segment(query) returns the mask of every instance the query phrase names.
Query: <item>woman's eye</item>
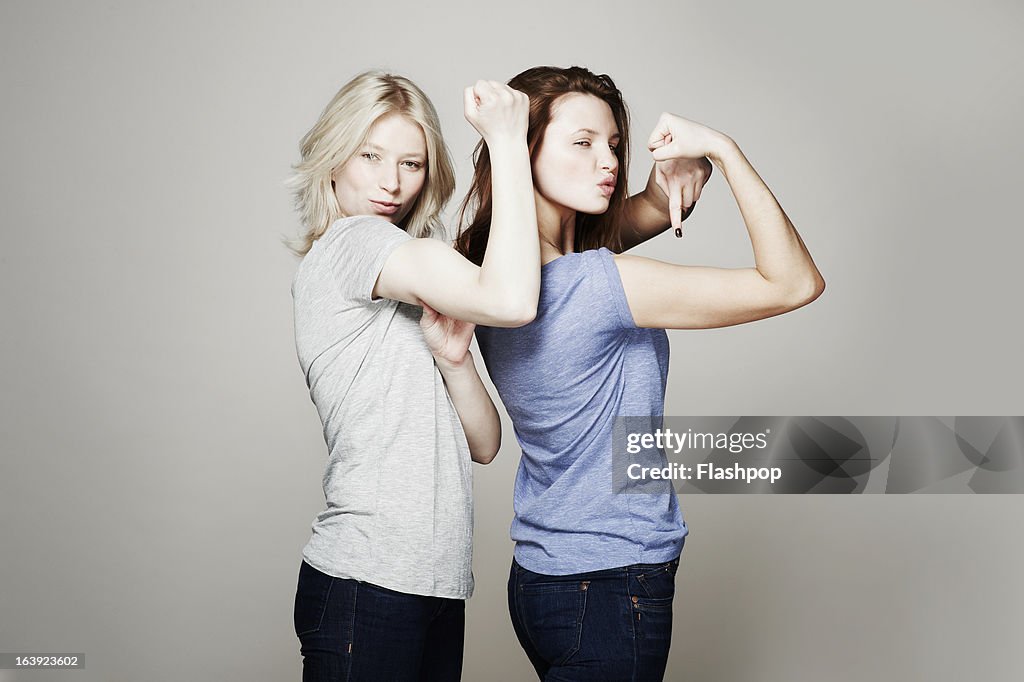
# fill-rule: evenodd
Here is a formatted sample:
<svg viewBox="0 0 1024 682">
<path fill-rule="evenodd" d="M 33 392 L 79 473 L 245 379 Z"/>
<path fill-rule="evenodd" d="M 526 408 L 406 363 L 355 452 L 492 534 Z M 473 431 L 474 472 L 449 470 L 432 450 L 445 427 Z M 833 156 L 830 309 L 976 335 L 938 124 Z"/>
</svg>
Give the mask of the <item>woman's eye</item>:
<svg viewBox="0 0 1024 682">
<path fill-rule="evenodd" d="M 589 147 L 591 145 L 590 141 L 586 140 L 581 140 L 574 143 L 578 145 L 585 147 Z"/>
<path fill-rule="evenodd" d="M 418 162 L 412 161 L 404 162 L 407 167 L 414 170 L 418 170 L 422 168 L 422 164 Z"/>
<path fill-rule="evenodd" d="M 370 160 L 375 160 L 379 158 L 376 154 L 368 152 L 363 152 L 360 157 Z"/>
<path fill-rule="evenodd" d="M 616 152 L 618 147 L 618 145 L 612 144 L 610 144 L 609 147 L 611 151 Z"/>
</svg>

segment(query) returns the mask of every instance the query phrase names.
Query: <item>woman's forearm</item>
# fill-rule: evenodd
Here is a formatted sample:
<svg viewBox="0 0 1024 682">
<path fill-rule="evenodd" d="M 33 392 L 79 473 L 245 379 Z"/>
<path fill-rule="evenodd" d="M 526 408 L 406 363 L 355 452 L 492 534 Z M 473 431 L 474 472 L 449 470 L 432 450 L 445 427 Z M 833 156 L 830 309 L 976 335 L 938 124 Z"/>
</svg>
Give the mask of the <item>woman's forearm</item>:
<svg viewBox="0 0 1024 682">
<path fill-rule="evenodd" d="M 540 252 L 536 210 L 529 153 L 524 139 L 488 141 L 492 178 L 492 219 L 487 246 L 479 275 L 481 287 L 494 293 L 506 308 L 524 308 L 524 318 L 532 319 L 535 313 L 540 287 Z"/>
<path fill-rule="evenodd" d="M 795 290 L 821 291 L 824 281 L 797 231 L 774 196 L 733 140 L 721 134 L 709 157 L 728 182 L 748 231 L 754 254 L 756 270 L 769 282 Z"/>
<path fill-rule="evenodd" d="M 471 353 L 466 352 L 464 359 L 456 365 L 435 357 L 435 361 L 444 380 L 449 395 L 462 424 L 469 447 L 472 460 L 484 464 L 491 462 L 497 453 L 501 443 L 501 426 L 497 411 L 476 369 Z"/>
<path fill-rule="evenodd" d="M 668 198 L 663 191 L 658 188 L 654 179 L 655 171 L 653 167 L 649 180 L 643 191 L 629 197 L 626 201 L 620 228 L 620 236 L 624 251 L 660 234 L 671 227 Z M 683 220 L 688 216 L 689 212 L 683 212 Z"/>
</svg>

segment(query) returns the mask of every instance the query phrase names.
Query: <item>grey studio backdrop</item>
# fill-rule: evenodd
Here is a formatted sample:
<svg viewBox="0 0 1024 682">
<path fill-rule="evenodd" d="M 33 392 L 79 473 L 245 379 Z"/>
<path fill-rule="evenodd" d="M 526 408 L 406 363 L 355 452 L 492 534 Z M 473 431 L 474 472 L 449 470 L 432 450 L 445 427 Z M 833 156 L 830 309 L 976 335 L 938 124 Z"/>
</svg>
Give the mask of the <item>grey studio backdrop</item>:
<svg viewBox="0 0 1024 682">
<path fill-rule="evenodd" d="M 1020 227 L 1022 8 L 1009 0 L 949 3 L 867 1 L 856 3 L 775 2 L 505 3 L 297 3 L 5 2 L 0 6 L 3 176 L 0 502 L 0 652 L 84 652 L 84 671 L 0 671 L 0 680 L 296 680 L 301 667 L 290 616 L 301 550 L 320 505 L 325 445 L 294 354 L 289 286 L 297 262 L 278 242 L 297 227 L 283 180 L 298 157 L 297 143 L 339 85 L 362 69 L 378 66 L 411 76 L 435 100 L 458 167 L 459 198 L 467 187 L 475 134 L 462 117 L 462 88 L 478 78 L 505 79 L 533 64 L 585 65 L 615 77 L 632 109 L 634 144 L 630 188 L 640 190 L 650 167 L 642 144 L 662 109 L 685 115 L 733 135 L 788 211 L 829 283 L 821 300 L 792 314 L 736 328 L 673 332 L 667 415 L 1023 415 L 1019 262 L 1024 243 Z M 669 680 L 1017 680 L 1024 674 L 1018 646 L 1024 635 L 1024 549 L 1019 539 L 1024 497 L 1009 495 L 698 496 L 681 499 L 691 531 L 679 575 Z M 476 468 L 476 594 L 468 604 L 465 680 L 529 680 L 533 674 L 508 625 L 504 589 L 512 547 L 507 535 L 518 449 L 506 418 L 503 449 L 493 465 Z M 683 263 L 746 266 L 752 261 L 744 229 L 723 178 L 716 172 L 681 240 L 663 235 L 639 252 Z"/>
</svg>

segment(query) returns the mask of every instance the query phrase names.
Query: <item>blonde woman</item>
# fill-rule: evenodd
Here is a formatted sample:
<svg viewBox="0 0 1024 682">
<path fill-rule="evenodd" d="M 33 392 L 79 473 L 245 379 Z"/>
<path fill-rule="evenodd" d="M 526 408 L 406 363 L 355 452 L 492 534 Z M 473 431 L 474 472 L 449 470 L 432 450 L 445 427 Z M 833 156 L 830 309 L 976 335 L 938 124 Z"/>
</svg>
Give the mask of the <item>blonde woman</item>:
<svg viewBox="0 0 1024 682">
<path fill-rule="evenodd" d="M 468 349 L 475 322 L 502 327 L 522 325 L 534 319 L 539 291 L 540 250 L 526 136 L 529 99 L 498 82 L 480 81 L 465 91 L 465 114 L 491 153 L 494 194 L 493 246 L 476 265 L 433 236 L 439 229 L 439 214 L 454 189 L 454 173 L 433 105 L 415 84 L 399 76 L 373 72 L 361 74 L 341 88 L 301 143 L 302 158 L 291 181 L 305 230 L 293 247 L 303 257 L 293 282 L 296 345 L 300 364 L 322 421 L 329 455 L 323 480 L 326 508 L 316 517 L 299 572 L 293 620 L 303 656 L 303 680 L 458 680 L 461 674 L 464 627 L 464 600 L 472 594 L 472 462 L 489 463 L 500 445 L 498 415 L 476 371 Z"/>
</svg>

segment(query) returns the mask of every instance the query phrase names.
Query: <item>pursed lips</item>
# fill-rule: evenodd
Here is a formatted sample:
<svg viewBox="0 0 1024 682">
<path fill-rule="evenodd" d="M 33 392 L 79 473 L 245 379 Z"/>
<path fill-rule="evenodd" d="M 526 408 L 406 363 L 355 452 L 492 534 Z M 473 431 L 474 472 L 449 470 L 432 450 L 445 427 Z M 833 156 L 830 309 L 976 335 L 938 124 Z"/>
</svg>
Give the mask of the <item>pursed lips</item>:
<svg viewBox="0 0 1024 682">
<path fill-rule="evenodd" d="M 390 215 L 392 215 L 398 211 L 401 205 L 398 203 L 374 200 L 370 200 L 372 204 L 374 204 L 378 211 Z"/>
</svg>

